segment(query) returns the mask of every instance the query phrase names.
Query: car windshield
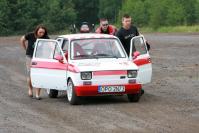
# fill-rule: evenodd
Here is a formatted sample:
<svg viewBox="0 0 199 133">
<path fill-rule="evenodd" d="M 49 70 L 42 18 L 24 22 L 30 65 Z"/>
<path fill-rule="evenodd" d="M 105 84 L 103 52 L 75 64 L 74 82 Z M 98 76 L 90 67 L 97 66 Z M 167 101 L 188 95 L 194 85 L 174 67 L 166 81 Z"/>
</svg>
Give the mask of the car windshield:
<svg viewBox="0 0 199 133">
<path fill-rule="evenodd" d="M 106 38 L 108 39 L 99 38 L 101 39 L 94 38 L 96 39 L 83 39 L 73 40 L 71 43 L 71 59 L 76 59 L 74 60 L 81 59 L 91 59 L 108 58 L 125 58 L 126 56 L 124 51 L 121 46 L 120 42 L 116 39 L 112 38 L 114 39 Z"/>
</svg>

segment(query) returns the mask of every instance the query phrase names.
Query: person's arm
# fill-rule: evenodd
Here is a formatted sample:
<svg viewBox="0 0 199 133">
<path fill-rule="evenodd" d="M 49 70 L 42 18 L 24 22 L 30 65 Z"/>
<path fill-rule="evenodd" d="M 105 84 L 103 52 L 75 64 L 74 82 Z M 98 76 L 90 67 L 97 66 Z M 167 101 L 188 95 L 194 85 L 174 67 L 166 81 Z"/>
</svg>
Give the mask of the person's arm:
<svg viewBox="0 0 199 133">
<path fill-rule="evenodd" d="M 140 34 L 137 28 L 138 27 L 134 27 L 136 28 L 136 36 L 139 36 Z"/>
<path fill-rule="evenodd" d="M 116 32 L 116 36 L 118 37 L 121 42 L 122 42 L 123 39 L 122 36 L 121 30 L 120 30 Z"/>
<path fill-rule="evenodd" d="M 25 36 L 22 36 L 20 40 L 21 45 L 24 50 L 28 49 L 27 48 L 25 41 L 26 42 Z"/>
<path fill-rule="evenodd" d="M 115 35 L 116 37 L 117 29 L 115 26 L 111 25 L 109 25 L 108 29 L 110 33 L 108 34 Z"/>
<path fill-rule="evenodd" d="M 101 27 L 98 27 L 95 32 L 100 34 L 101 32 Z"/>
</svg>

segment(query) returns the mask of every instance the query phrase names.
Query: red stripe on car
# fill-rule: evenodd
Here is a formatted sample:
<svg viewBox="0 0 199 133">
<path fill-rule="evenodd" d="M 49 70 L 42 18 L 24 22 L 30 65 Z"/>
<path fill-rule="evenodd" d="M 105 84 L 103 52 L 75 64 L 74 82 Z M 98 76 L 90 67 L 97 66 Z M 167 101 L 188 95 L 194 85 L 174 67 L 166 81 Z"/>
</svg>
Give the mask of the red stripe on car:
<svg viewBox="0 0 199 133">
<path fill-rule="evenodd" d="M 48 62 L 36 61 L 32 61 L 32 63 L 31 67 L 34 68 L 38 68 L 53 69 L 66 70 L 67 68 L 67 64 L 62 64 L 58 62 Z"/>
<path fill-rule="evenodd" d="M 65 70 L 69 70 L 67 71 L 78 73 L 79 71 L 79 69 L 75 66 L 67 63 L 65 64 L 59 63 L 61 62 L 51 62 L 37 61 L 32 61 L 32 63 L 31 67 L 34 68 L 41 68 L 50 69 Z"/>
</svg>

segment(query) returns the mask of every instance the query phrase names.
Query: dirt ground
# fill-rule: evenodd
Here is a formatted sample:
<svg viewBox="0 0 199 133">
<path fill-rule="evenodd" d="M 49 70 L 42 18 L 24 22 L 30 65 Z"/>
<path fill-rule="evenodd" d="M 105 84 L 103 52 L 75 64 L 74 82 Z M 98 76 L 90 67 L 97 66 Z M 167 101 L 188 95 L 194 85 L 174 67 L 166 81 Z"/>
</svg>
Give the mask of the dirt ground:
<svg viewBox="0 0 199 133">
<path fill-rule="evenodd" d="M 151 83 L 144 86 L 145 92 L 139 103 L 129 103 L 126 96 L 96 97 L 84 98 L 84 105 L 71 106 L 64 95 L 60 94 L 58 99 L 49 99 L 44 89 L 42 92 L 42 100 L 30 99 L 27 95 L 27 88 L 25 76 L 25 53 L 19 45 L 19 37 L 0 37 L 0 133 L 94 133 L 166 133 L 199 133 L 199 34 L 157 34 L 146 34 L 145 37 L 151 44 L 151 51 L 150 51 L 153 64 L 153 78 Z"/>
</svg>

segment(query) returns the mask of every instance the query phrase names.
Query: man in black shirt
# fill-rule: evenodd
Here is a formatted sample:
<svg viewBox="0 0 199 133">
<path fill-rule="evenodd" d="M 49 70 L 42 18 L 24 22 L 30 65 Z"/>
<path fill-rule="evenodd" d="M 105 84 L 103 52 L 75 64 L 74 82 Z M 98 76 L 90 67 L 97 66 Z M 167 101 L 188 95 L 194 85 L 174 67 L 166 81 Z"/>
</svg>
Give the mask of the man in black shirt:
<svg viewBox="0 0 199 133">
<path fill-rule="evenodd" d="M 37 26 L 34 32 L 35 33 L 27 33 L 26 35 L 22 36 L 20 41 L 23 48 L 26 52 L 26 60 L 27 76 L 27 80 L 29 88 L 29 89 L 28 93 L 30 97 L 33 97 L 33 88 L 31 82 L 30 76 L 30 72 L 31 60 L 33 55 L 35 44 L 35 43 L 38 38 L 49 39 L 47 32 L 47 30 L 44 26 L 40 25 L 38 26 Z M 36 99 L 40 100 L 40 88 L 36 88 Z M 26 41 L 28 41 L 28 44 L 26 44 Z"/>
<path fill-rule="evenodd" d="M 129 56 L 130 52 L 130 42 L 133 37 L 138 36 L 139 36 L 139 33 L 137 27 L 133 26 L 131 21 L 131 17 L 127 14 L 125 14 L 122 19 L 122 26 L 119 31 L 118 31 L 116 35 L 120 40 L 128 56 Z M 144 90 L 142 88 L 141 90 L 141 94 L 144 94 Z"/>
<path fill-rule="evenodd" d="M 130 51 L 130 42 L 132 38 L 139 35 L 138 29 L 134 26 L 131 23 L 131 17 L 129 15 L 125 14 L 122 19 L 122 26 L 119 31 L 118 31 L 116 35 L 120 40 L 127 54 L 129 55 Z"/>
</svg>

